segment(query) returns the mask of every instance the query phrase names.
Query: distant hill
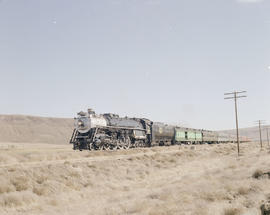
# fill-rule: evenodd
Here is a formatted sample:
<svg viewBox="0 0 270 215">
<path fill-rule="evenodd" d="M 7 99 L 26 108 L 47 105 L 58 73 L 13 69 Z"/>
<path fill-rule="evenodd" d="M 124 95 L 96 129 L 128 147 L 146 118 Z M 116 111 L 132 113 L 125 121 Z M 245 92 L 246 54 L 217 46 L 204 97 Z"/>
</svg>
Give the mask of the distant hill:
<svg viewBox="0 0 270 215">
<path fill-rule="evenodd" d="M 68 143 L 72 134 L 73 128 L 73 119 L 67 118 L 58 118 L 42 117 L 19 115 L 0 115 L 0 142 L 14 142 L 37 143 L 65 144 L 69 144 Z M 250 138 L 255 141 L 259 141 L 259 134 L 258 127 L 253 127 L 249 128 L 240 128 L 240 136 L 245 136 Z M 224 134 L 235 135 L 235 130 L 226 130 L 217 132 Z M 266 133 L 266 126 L 262 126 L 262 136 L 265 142 L 267 140 Z M 270 125 L 269 128 L 270 133 Z"/>
<path fill-rule="evenodd" d="M 241 136 L 245 136 L 253 140 L 254 141 L 258 141 L 259 139 L 259 129 L 257 125 L 256 127 L 242 128 L 239 129 L 239 135 Z M 270 134 L 270 126 L 268 125 L 264 125 L 266 126 L 261 126 L 262 136 L 263 141 L 267 141 L 267 133 L 266 129 L 268 126 L 269 130 L 269 136 Z M 232 135 L 236 135 L 236 130 L 234 129 L 230 130 L 219 131 L 219 133 L 222 133 Z M 270 139 L 270 136 L 269 137 Z"/>
<path fill-rule="evenodd" d="M 67 144 L 72 134 L 73 128 L 73 119 L 59 118 L 38 117 L 34 116 L 14 115 L 0 115 L 0 142 L 19 142 L 42 143 L 63 144 Z"/>
</svg>

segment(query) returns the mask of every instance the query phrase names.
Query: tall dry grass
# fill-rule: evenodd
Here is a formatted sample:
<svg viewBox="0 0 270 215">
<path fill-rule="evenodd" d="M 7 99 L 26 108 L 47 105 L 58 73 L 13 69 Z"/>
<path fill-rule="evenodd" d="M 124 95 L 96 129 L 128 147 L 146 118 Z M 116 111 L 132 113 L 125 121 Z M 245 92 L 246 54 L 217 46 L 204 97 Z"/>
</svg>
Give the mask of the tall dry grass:
<svg viewBox="0 0 270 215">
<path fill-rule="evenodd" d="M 187 146 L 161 147 L 150 149 L 136 149 L 127 151 L 82 153 L 72 152 L 67 149 L 42 150 L 27 148 L 20 150 L 6 151 L 5 156 L 10 156 L 10 160 L 5 160 L 3 164 L 11 164 L 0 168 L 0 214 L 12 214 L 20 211 L 24 214 L 58 214 L 61 212 L 67 214 L 162 214 L 204 215 L 259 214 L 260 201 L 266 198 L 270 194 L 270 179 L 263 177 L 251 177 L 257 169 L 263 170 L 270 165 L 267 152 L 262 152 L 258 157 L 256 151 L 249 145 L 242 146 L 243 156 L 237 158 L 234 145 L 223 145 L 207 146 Z M 21 156 L 26 158 L 23 162 L 19 162 Z M 13 164 L 15 159 L 17 163 Z"/>
</svg>

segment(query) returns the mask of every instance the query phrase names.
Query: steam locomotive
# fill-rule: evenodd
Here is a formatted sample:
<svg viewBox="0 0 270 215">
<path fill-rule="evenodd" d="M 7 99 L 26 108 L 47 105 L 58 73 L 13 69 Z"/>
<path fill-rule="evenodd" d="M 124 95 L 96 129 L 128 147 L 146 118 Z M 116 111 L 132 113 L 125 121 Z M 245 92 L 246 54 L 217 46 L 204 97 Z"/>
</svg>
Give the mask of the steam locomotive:
<svg viewBox="0 0 270 215">
<path fill-rule="evenodd" d="M 144 118 L 137 118 L 119 117 L 119 115 L 109 113 L 98 115 L 91 108 L 86 112 L 80 111 L 75 119 L 74 129 L 70 141 L 74 150 L 108 150 L 125 149 L 139 147 L 146 147 L 167 145 L 188 144 L 198 144 L 207 143 L 211 144 L 218 143 L 234 142 L 235 138 L 219 135 L 218 132 L 199 129 L 193 129 L 169 125 L 162 123 L 156 123 Z"/>
</svg>

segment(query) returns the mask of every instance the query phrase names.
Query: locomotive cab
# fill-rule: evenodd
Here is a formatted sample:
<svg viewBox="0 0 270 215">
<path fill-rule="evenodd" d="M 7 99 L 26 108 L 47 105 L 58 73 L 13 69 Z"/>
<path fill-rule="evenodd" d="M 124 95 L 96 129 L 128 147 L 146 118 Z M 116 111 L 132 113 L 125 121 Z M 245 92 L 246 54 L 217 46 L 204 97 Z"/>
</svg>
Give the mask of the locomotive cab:
<svg viewBox="0 0 270 215">
<path fill-rule="evenodd" d="M 146 139 L 146 135 L 145 131 L 137 130 L 133 130 L 133 134 L 135 139 Z"/>
</svg>

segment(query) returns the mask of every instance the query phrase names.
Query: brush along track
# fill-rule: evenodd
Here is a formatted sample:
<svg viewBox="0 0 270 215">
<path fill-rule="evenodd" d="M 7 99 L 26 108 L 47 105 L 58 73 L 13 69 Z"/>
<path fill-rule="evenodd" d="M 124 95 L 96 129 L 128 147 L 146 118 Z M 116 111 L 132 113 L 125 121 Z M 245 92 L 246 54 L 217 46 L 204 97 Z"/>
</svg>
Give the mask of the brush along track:
<svg viewBox="0 0 270 215">
<path fill-rule="evenodd" d="M 54 164 L 63 164 L 68 161 L 73 163 L 92 162 L 98 162 L 114 160 L 128 159 L 133 157 L 142 156 L 150 156 L 158 153 L 154 152 L 147 152 L 145 153 L 139 153 L 128 155 L 122 155 L 102 156 L 92 157 L 87 158 L 67 159 L 58 160 L 48 161 L 44 161 L 40 162 L 36 161 L 34 162 L 12 163 L 7 164 L 3 165 L 0 165 L 0 168 L 10 167 L 11 166 L 18 165 L 22 165 L 25 167 L 35 167 Z M 167 154 L 178 152 L 176 151 L 172 151 L 168 152 L 163 152 Z"/>
<path fill-rule="evenodd" d="M 269 193 L 270 182 L 264 179 L 258 180 L 250 177 L 257 168 L 263 169 L 269 166 L 269 156 L 266 151 L 260 151 L 249 145 L 244 145 L 240 148 L 244 154 L 238 158 L 235 145 L 227 145 L 162 147 L 141 149 L 137 149 L 109 152 L 74 152 L 67 148 L 58 153 L 67 153 L 67 159 L 57 159 L 61 157 L 52 157 L 59 160 L 51 160 L 31 161 L 30 155 L 28 162 L 18 163 L 13 162 L 1 165 L 3 180 L 1 184 L 6 184 L 12 190 L 0 195 L 1 214 L 6 215 L 14 214 L 23 215 L 49 214 L 53 215 L 60 214 L 72 215 L 97 214 L 103 215 L 112 214 L 127 214 L 142 215 L 157 214 L 188 215 L 192 214 L 209 215 L 221 215 L 227 208 L 234 207 L 240 210 L 252 212 L 244 214 L 258 215 L 258 202 L 263 199 L 263 195 Z M 45 153 L 57 153 L 53 151 L 25 149 L 25 151 L 17 151 L 14 155 L 12 149 L 5 153 L 15 156 L 19 153 L 27 154 L 37 153 L 41 156 Z M 8 201 L 11 197 L 15 199 L 12 206 Z M 21 191 L 14 191 L 15 184 L 17 189 L 26 189 Z"/>
</svg>

